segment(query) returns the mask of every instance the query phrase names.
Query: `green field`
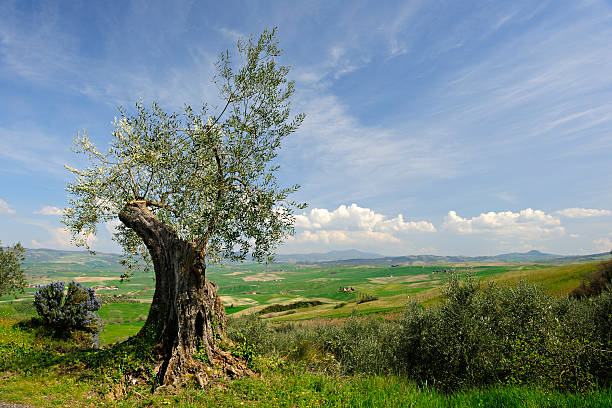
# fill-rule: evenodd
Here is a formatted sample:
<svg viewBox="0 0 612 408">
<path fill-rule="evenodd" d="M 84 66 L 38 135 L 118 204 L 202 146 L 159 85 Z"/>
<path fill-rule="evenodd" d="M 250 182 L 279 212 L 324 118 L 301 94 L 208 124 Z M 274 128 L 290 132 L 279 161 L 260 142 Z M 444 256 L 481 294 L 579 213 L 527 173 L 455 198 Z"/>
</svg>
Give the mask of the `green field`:
<svg viewBox="0 0 612 408">
<path fill-rule="evenodd" d="M 60 342 L 46 345 L 31 331 L 14 326 L 14 322 L 36 315 L 31 300 L 37 288 L 31 287 L 22 297 L 2 297 L 0 305 L 0 350 L 32 367 L 17 373 L 11 365 L 0 381 L 0 400 L 43 406 L 297 406 L 372 406 L 533 406 L 609 406 L 612 397 L 608 389 L 598 389 L 585 395 L 557 392 L 552 390 L 502 384 L 488 388 L 467 389 L 447 395 L 433 387 L 418 385 L 400 376 L 368 374 L 341 376 L 306 367 L 310 358 L 307 352 L 298 363 L 287 357 L 260 357 L 260 375 L 228 382 L 213 390 L 186 389 L 177 394 L 151 393 L 145 388 L 132 388 L 120 397 L 114 397 L 113 380 L 102 371 L 97 374 L 87 371 L 80 372 L 72 359 L 85 361 L 95 354 Z M 472 277 L 485 286 L 489 283 L 512 284 L 522 280 L 540 284 L 550 295 L 563 296 L 576 287 L 597 267 L 596 263 L 575 265 L 553 265 L 517 264 L 477 265 L 331 266 L 280 264 L 263 265 L 247 264 L 209 267 L 208 278 L 218 283 L 229 316 L 254 314 L 270 322 L 270 327 L 279 328 L 281 322 L 298 322 L 289 327 L 302 330 L 326 323 L 320 319 L 335 319 L 357 314 L 381 313 L 392 319 L 369 319 L 393 323 L 411 297 L 428 306 L 438 303 L 441 297 L 441 287 L 452 274 Z M 77 257 L 69 262 L 46 261 L 40 264 L 28 265 L 28 280 L 34 285 L 59 280 L 81 280 L 86 286 L 95 287 L 105 301 L 99 312 L 102 325 L 98 340 L 102 346 L 121 341 L 133 335 L 145 324 L 155 283 L 151 273 L 138 273 L 128 282 L 119 282 L 121 269 L 111 262 L 94 269 Z M 306 338 L 299 345 L 311 351 L 313 342 Z M 314 354 L 313 361 L 325 361 L 325 355 Z M 44 383 L 45 393 L 37 392 Z M 349 293 L 339 288 L 354 288 Z"/>
<path fill-rule="evenodd" d="M 229 314 L 237 316 L 256 312 L 263 318 L 278 322 L 343 317 L 355 313 L 363 314 L 401 310 L 411 297 L 425 304 L 436 303 L 440 293 L 440 287 L 452 272 L 486 282 L 491 280 L 512 283 L 523 280 L 539 283 L 552 294 L 563 295 L 578 286 L 583 278 L 597 267 L 595 263 L 576 265 L 532 265 L 528 264 L 468 265 L 333 266 L 285 264 L 263 264 L 246 263 L 208 267 L 207 277 L 219 285 L 219 293 Z M 24 265 L 31 288 L 17 298 L 6 296 L 0 298 L 0 305 L 13 306 L 20 315 L 34 315 L 34 309 L 29 306 L 38 285 L 60 280 L 65 281 L 77 280 L 90 287 L 96 288 L 96 293 L 106 301 L 100 311 L 102 323 L 100 341 L 102 345 L 125 339 L 139 330 L 146 319 L 155 285 L 154 276 L 151 272 L 138 272 L 129 281 L 121 282 L 119 278 L 123 270 L 116 256 L 103 254 L 94 256 L 81 252 L 65 252 L 50 253 L 42 251 L 30 256 Z M 263 310 L 274 304 L 290 305 L 304 301 L 317 301 L 318 305 L 293 309 L 289 306 L 278 312 L 267 312 Z M 357 299 L 368 296 L 376 300 L 357 304 Z M 340 288 L 353 288 L 342 292 Z"/>
</svg>

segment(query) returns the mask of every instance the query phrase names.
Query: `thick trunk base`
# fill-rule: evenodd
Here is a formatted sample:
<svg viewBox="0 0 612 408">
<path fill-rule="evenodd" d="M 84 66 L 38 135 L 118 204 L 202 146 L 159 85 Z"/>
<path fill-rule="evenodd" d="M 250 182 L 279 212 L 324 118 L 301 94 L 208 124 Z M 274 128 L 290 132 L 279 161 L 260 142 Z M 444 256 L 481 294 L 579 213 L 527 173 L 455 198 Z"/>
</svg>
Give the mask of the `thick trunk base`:
<svg viewBox="0 0 612 408">
<path fill-rule="evenodd" d="M 158 386 L 178 386 L 194 381 L 203 387 L 218 378 L 233 377 L 254 374 L 244 362 L 222 348 L 228 348 L 230 343 L 225 334 L 225 328 L 227 321 L 225 310 L 221 300 L 217 295 L 217 286 L 205 277 L 206 266 L 204 256 L 195 245 L 182 239 L 170 228 L 158 220 L 141 201 L 127 205 L 121 212 L 119 217 L 124 224 L 135 231 L 143 240 L 148 249 L 154 264 L 156 283 L 155 292 L 147 320 L 138 336 L 145 339 L 145 344 L 151 345 L 154 359 L 159 362 L 155 368 Z"/>
<path fill-rule="evenodd" d="M 247 363 L 237 358 L 228 350 L 232 345 L 230 341 L 225 334 L 225 326 L 227 322 L 225 310 L 220 299 L 216 294 L 218 289 L 215 284 L 205 279 L 204 287 L 198 294 L 193 290 L 177 297 L 178 313 L 176 322 L 172 318 L 169 326 L 168 318 L 157 322 L 157 327 L 161 324 L 162 328 L 159 332 L 162 334 L 153 347 L 154 354 L 159 362 L 156 371 L 158 384 L 162 386 L 178 387 L 187 383 L 195 381 L 202 387 L 223 378 L 231 378 L 255 374 L 247 367 Z M 149 316 L 148 320 L 155 322 L 157 316 Z M 148 329 L 144 326 L 142 332 L 146 335 Z"/>
</svg>

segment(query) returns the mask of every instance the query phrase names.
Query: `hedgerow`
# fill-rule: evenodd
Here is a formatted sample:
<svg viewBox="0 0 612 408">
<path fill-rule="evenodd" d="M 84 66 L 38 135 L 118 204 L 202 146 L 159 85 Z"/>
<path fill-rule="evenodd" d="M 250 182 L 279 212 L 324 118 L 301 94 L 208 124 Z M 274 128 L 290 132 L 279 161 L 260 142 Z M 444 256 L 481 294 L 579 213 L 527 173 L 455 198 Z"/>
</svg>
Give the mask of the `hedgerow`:
<svg viewBox="0 0 612 408">
<path fill-rule="evenodd" d="M 499 383 L 526 384 L 575 392 L 585 392 L 600 386 L 609 386 L 611 382 L 612 352 L 612 292 L 609 287 L 598 296 L 589 299 L 553 298 L 536 285 L 523 282 L 510 287 L 493 284 L 483 285 L 472 279 L 463 281 L 453 276 L 443 288 L 444 300 L 439 305 L 426 308 L 413 301 L 408 304 L 401 319 L 388 322 L 379 318 L 351 317 L 343 324 L 302 325 L 294 324 L 275 327 L 254 316 L 230 320 L 229 337 L 248 339 L 262 355 L 296 361 L 313 370 L 333 371 L 346 374 L 398 374 L 423 384 L 432 384 L 445 392 Z"/>
</svg>

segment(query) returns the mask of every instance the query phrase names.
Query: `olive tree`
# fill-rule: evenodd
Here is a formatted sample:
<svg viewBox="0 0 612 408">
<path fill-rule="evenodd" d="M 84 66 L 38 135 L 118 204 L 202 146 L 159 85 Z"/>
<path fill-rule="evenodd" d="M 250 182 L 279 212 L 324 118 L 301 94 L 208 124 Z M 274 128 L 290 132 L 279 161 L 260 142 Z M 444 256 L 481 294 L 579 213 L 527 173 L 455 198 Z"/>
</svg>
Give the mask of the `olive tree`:
<svg viewBox="0 0 612 408">
<path fill-rule="evenodd" d="M 11 293 L 23 292 L 23 291 L 27 284 L 21 264 L 25 258 L 24 254 L 25 250 L 20 243 L 16 243 L 13 247 L 3 247 L 0 241 L 0 296 Z"/>
<path fill-rule="evenodd" d="M 159 362 L 157 374 L 160 384 L 174 384 L 186 373 L 202 372 L 201 360 L 231 366 L 228 354 L 218 348 L 218 338 L 224 338 L 225 311 L 217 292 L 217 286 L 205 277 L 207 263 L 221 259 L 243 260 L 250 255 L 259 260 L 270 259 L 277 244 L 293 231 L 294 211 L 303 206 L 288 198 L 299 186 L 281 187 L 275 176 L 278 166 L 272 164 L 283 138 L 296 130 L 304 118 L 302 114 L 291 116 L 290 99 L 294 91 L 294 83 L 286 78 L 290 67 L 278 65 L 275 59 L 282 53 L 275 38 L 275 30 L 265 30 L 260 37 L 237 41 L 238 61 L 227 51 L 220 55 L 213 80 L 219 90 L 220 106 L 210 110 L 206 105 L 197 112 L 187 105 L 182 113 L 167 113 L 154 103 L 150 109 L 137 102 L 133 115 L 120 108 L 120 117 L 115 120 L 109 151 L 101 153 L 84 133 L 77 135 L 74 151 L 87 155 L 91 165 L 85 170 L 69 168 L 77 178 L 66 187 L 72 197 L 63 219 L 77 244 L 87 245 L 86 238 L 97 231 L 97 225 L 117 218 L 121 221 L 113 237 L 122 247 L 129 267 L 139 255 L 152 262 L 155 273 L 155 290 L 148 318 L 138 336 L 150 336 L 152 349 Z M 194 352 L 201 355 L 204 350 L 207 358 L 193 359 Z"/>
</svg>

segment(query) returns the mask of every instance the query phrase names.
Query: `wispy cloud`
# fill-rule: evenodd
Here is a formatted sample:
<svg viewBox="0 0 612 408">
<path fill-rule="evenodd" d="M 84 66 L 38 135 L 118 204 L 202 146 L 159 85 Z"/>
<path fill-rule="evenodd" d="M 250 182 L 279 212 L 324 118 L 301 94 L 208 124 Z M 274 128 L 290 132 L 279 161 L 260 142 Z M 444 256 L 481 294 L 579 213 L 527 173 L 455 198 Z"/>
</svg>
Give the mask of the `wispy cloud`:
<svg viewBox="0 0 612 408">
<path fill-rule="evenodd" d="M 497 192 L 499 193 L 494 193 L 493 196 L 499 199 L 513 204 L 518 202 L 518 199 L 513 195 L 507 192 Z"/>
<path fill-rule="evenodd" d="M 0 127 L 0 143 L 3 147 L 0 151 L 0 158 L 3 158 L 4 165 L 0 166 L 0 172 L 27 173 L 38 173 L 42 172 L 57 175 L 66 175 L 64 165 L 71 154 L 69 149 L 70 145 L 64 142 L 59 138 L 37 129 L 33 129 L 28 126 L 24 126 L 20 129 L 9 129 Z"/>
<path fill-rule="evenodd" d="M 115 54 L 102 59 L 83 54 L 78 37 L 69 32 L 55 8 L 49 6 L 33 11 L 27 18 L 21 15 L 7 3 L 0 15 L 0 54 L 3 58 L 0 72 L 15 75 L 44 87 L 85 96 L 113 107 L 131 105 L 140 98 L 146 101 L 156 100 L 170 109 L 179 109 L 186 103 L 200 106 L 204 100 L 215 103 L 216 90 L 210 81 L 214 68 L 213 64 L 217 57 L 216 52 L 210 53 L 202 47 L 190 46 L 184 48 L 188 54 L 189 62 L 173 66 L 165 65 L 151 66 L 134 60 L 135 53 L 122 54 L 125 50 L 125 44 L 130 42 L 130 38 L 108 36 L 108 51 Z M 157 52 L 161 58 L 165 51 L 156 49 L 161 43 L 152 38 L 146 52 L 153 58 Z M 158 16 L 162 13 L 150 13 L 149 17 Z M 128 14 L 124 18 L 139 18 Z M 171 26 L 181 26 L 175 20 Z M 166 24 L 166 29 L 173 29 Z"/>
<path fill-rule="evenodd" d="M 576 208 L 568 208 L 561 210 L 557 211 L 556 213 L 562 216 L 569 218 L 583 218 L 603 216 L 608 216 L 612 215 L 612 211 L 604 209 L 598 209 Z"/>
<path fill-rule="evenodd" d="M 330 94 L 310 94 L 302 95 L 297 108 L 309 113 L 298 133 L 291 138 L 281 156 L 288 166 L 292 167 L 296 157 L 302 162 L 310 163 L 307 181 L 303 182 L 304 187 L 313 198 L 321 192 L 320 185 L 327 185 L 326 192 L 331 186 L 335 191 L 336 200 L 362 200 L 367 197 L 389 193 L 405 183 L 452 177 L 460 173 L 462 164 L 471 157 L 469 153 L 461 146 L 451 142 L 432 132 L 425 137 L 421 134 L 414 134 L 409 130 L 364 124 L 351 115 L 346 105 L 338 98 Z"/>
<path fill-rule="evenodd" d="M 58 227 L 54 228 L 46 228 L 49 235 L 49 239 L 41 241 L 34 239 L 31 240 L 31 244 L 33 248 L 67 249 L 71 249 L 73 250 L 77 249 L 71 241 L 71 235 L 69 231 L 62 227 Z M 93 246 L 98 240 L 97 236 L 91 234 L 87 236 L 87 241 L 90 246 Z"/>
<path fill-rule="evenodd" d="M 16 214 L 16 210 L 11 207 L 7 202 L 1 199 L 0 200 L 0 214 Z"/>
<path fill-rule="evenodd" d="M 612 33 L 609 22 L 611 14 L 603 12 L 584 15 L 579 19 L 572 20 L 562 28 L 556 25 L 534 25 L 508 40 L 499 43 L 495 50 L 475 60 L 454 74 L 455 78 L 444 84 L 438 96 L 447 98 L 446 111 L 438 118 L 458 130 L 469 129 L 476 123 L 494 123 L 496 137 L 477 148 L 494 152 L 524 149 L 526 143 L 537 138 L 537 144 L 556 142 L 558 147 L 551 152 L 560 151 L 571 154 L 581 153 L 572 147 L 575 139 L 579 137 L 582 151 L 592 144 L 600 144 L 612 128 L 612 120 L 608 100 L 602 90 L 612 87 L 612 79 L 608 74 L 612 68 L 612 56 L 607 51 Z M 584 138 L 584 131 L 588 129 L 602 131 L 590 133 L 590 137 Z M 593 95 L 586 101 L 584 95 Z M 481 131 L 487 128 L 479 125 Z M 590 38 L 587 45 L 585 38 Z"/>
<path fill-rule="evenodd" d="M 59 215 L 63 215 L 63 210 L 57 207 L 53 206 L 44 206 L 41 210 L 35 211 L 34 214 L 45 215 L 54 215 L 52 216 Z"/>
</svg>

